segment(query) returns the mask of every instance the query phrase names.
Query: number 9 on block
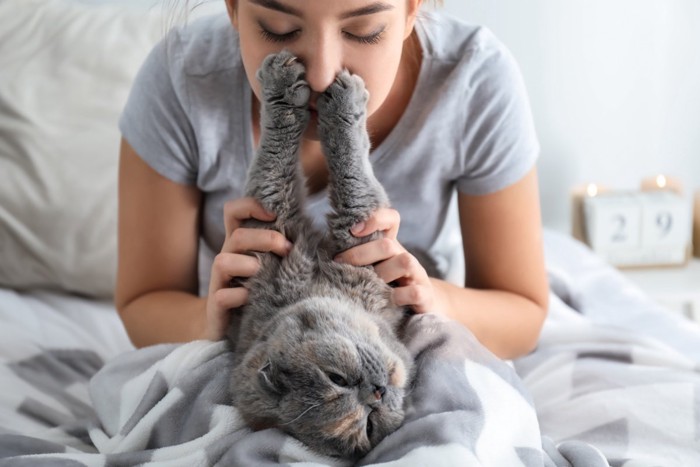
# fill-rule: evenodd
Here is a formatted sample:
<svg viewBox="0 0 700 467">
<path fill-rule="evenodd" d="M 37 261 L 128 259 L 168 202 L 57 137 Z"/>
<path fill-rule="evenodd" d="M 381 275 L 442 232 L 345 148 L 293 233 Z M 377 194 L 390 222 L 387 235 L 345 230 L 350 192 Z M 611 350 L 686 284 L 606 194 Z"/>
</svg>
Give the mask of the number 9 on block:
<svg viewBox="0 0 700 467">
<path fill-rule="evenodd" d="M 670 245 L 683 244 L 689 241 L 690 225 L 689 207 L 683 202 L 677 202 L 678 196 L 671 193 L 662 192 L 649 197 L 645 200 L 643 210 L 642 242 L 646 245 Z"/>
</svg>

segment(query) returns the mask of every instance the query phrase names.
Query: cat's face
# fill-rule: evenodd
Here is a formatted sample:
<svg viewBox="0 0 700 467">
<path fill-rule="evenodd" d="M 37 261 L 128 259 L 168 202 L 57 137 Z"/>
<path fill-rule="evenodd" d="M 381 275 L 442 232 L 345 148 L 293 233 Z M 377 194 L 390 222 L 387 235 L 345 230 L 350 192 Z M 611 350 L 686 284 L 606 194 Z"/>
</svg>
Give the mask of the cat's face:
<svg viewBox="0 0 700 467">
<path fill-rule="evenodd" d="M 410 368 L 409 354 L 382 325 L 372 320 L 363 310 L 348 310 L 348 304 L 333 299 L 315 298 L 301 302 L 286 310 L 273 326 L 265 342 L 257 343 L 246 356 L 233 383 L 234 397 L 239 409 L 248 422 L 256 428 L 278 427 L 321 453 L 346 458 L 357 458 L 365 454 L 383 438 L 398 428 L 403 420 L 403 396 Z"/>
</svg>

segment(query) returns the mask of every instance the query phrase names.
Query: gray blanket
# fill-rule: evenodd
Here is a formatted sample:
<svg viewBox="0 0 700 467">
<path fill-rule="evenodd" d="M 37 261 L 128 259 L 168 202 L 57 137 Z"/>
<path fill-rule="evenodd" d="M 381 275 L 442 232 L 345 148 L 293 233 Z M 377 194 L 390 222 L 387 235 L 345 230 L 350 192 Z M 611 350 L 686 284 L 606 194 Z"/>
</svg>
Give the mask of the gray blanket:
<svg viewBox="0 0 700 467">
<path fill-rule="evenodd" d="M 179 346 L 163 345 L 132 352 L 114 359 L 90 379 L 90 375 L 101 365 L 90 352 L 46 352 L 31 359 L 12 364 L 12 369 L 27 383 L 59 399 L 77 418 L 47 421 L 49 425 L 60 422 L 37 438 L 15 434 L 0 436 L 0 453 L 48 462 L 70 459 L 89 465 L 133 465 L 149 462 L 172 462 L 176 465 L 277 465 L 281 463 L 310 462 L 325 465 L 341 465 L 345 463 L 314 454 L 293 439 L 276 430 L 253 432 L 244 424 L 230 403 L 228 392 L 232 356 L 224 343 L 199 341 Z M 408 395 L 406 421 L 399 430 L 387 438 L 362 461 L 361 466 L 399 460 L 422 466 L 438 458 L 448 465 L 468 463 L 490 465 L 543 465 L 543 454 L 535 412 L 526 390 L 512 368 L 492 356 L 464 328 L 431 316 L 418 316 L 409 324 L 407 341 L 417 363 L 417 378 Z M 94 409 L 71 397 L 65 389 L 81 378 L 89 384 L 90 400 Z M 46 418 L 47 409 L 35 400 L 27 400 L 19 410 L 25 415 Z"/>
</svg>

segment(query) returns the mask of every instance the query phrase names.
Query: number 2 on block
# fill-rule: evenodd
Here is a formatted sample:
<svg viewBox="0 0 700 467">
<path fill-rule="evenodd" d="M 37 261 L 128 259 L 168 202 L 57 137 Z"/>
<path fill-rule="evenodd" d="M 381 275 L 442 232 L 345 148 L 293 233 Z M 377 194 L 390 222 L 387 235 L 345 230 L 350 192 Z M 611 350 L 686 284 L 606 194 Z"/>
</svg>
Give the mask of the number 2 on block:
<svg viewBox="0 0 700 467">
<path fill-rule="evenodd" d="M 618 214 L 613 217 L 613 221 L 616 225 L 612 236 L 611 241 L 615 243 L 623 242 L 627 241 L 628 237 L 626 230 L 627 221 L 625 215 Z"/>
</svg>

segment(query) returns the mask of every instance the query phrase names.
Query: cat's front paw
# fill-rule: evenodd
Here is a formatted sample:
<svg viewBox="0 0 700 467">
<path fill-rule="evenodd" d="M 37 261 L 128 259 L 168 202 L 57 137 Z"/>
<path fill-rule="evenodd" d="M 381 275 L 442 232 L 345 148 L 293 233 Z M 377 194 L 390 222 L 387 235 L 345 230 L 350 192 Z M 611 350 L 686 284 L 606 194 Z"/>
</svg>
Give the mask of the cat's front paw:
<svg viewBox="0 0 700 467">
<path fill-rule="evenodd" d="M 323 94 L 319 96 L 317 103 L 319 123 L 320 128 L 329 130 L 339 126 L 349 126 L 364 125 L 366 119 L 367 105 L 369 98 L 369 93 L 366 89 L 363 81 L 359 76 L 350 74 L 347 70 L 343 70 Z"/>
<path fill-rule="evenodd" d="M 300 123 L 308 120 L 308 104 L 311 92 L 305 77 L 305 68 L 290 51 L 284 50 L 276 54 L 272 54 L 266 57 L 256 75 L 257 79 L 261 82 L 263 100 L 262 105 L 270 118 L 281 118 L 287 121 L 293 114 Z"/>
</svg>

